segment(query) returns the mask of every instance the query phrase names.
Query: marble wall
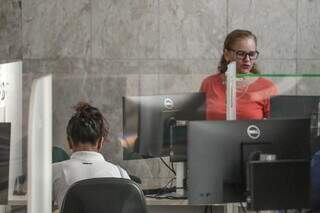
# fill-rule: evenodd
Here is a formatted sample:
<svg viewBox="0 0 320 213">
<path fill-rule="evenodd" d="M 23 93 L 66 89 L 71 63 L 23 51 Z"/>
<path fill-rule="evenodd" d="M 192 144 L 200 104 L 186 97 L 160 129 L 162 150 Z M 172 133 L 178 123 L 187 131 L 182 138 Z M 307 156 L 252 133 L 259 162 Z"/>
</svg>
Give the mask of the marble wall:
<svg viewBox="0 0 320 213">
<path fill-rule="evenodd" d="M 131 173 L 141 177 L 144 181 L 143 187 L 156 187 L 165 184 L 172 176 L 158 159 L 126 161 L 122 161 L 122 149 L 118 140 L 122 130 L 122 114 L 121 97 L 127 95 L 140 95 L 197 91 L 201 81 L 205 76 L 215 72 L 222 50 L 222 43 L 227 33 L 236 28 L 244 28 L 252 30 L 258 37 L 258 48 L 261 53 L 259 63 L 264 73 L 320 73 L 320 13 L 320 2 L 316 0 L 271 0 L 267 1 L 247 0 L 82 0 L 0 0 L 0 60 L 23 59 L 24 84 L 24 112 L 28 111 L 28 100 L 31 81 L 36 77 L 49 73 L 54 74 L 54 144 L 65 148 L 65 125 L 72 112 L 71 106 L 80 100 L 90 101 L 105 113 L 111 127 L 110 142 L 104 146 L 103 153 L 110 160 L 123 166 Z M 301 78 L 297 81 L 280 79 L 275 79 L 283 94 L 305 94 L 320 95 L 318 80 Z M 152 181 L 155 177 L 160 181 Z"/>
</svg>

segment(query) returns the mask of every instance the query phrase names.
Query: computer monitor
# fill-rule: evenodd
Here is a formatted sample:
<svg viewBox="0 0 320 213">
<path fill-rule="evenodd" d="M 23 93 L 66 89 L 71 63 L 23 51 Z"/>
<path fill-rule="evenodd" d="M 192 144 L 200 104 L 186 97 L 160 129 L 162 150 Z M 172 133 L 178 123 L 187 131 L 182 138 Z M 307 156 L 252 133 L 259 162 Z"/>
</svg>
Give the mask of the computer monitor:
<svg viewBox="0 0 320 213">
<path fill-rule="evenodd" d="M 147 96 L 141 96 L 123 97 L 123 136 L 125 141 L 128 138 L 135 138 L 134 143 L 127 145 L 124 151 L 124 159 L 128 159 L 132 158 L 134 152 L 145 158 L 152 157 L 169 156 L 172 151 L 178 155 L 180 155 L 178 161 L 186 159 L 186 127 L 173 124 L 179 120 L 205 120 L 205 93 L 186 93 L 184 94 L 153 95 Z M 174 125 L 174 133 L 171 138 L 174 144 L 170 147 L 170 124 Z"/>
<path fill-rule="evenodd" d="M 7 205 L 8 203 L 8 193 L 9 177 L 9 173 L 10 153 L 10 144 L 11 124 L 9 123 L 0 123 L 0 205 Z"/>
<path fill-rule="evenodd" d="M 270 112 L 270 119 L 274 119 L 297 118 L 311 118 L 311 139 L 310 137 L 311 143 L 311 149 L 312 155 L 320 149 L 320 116 L 319 112 L 320 108 L 319 109 L 320 103 L 320 96 L 313 96 L 291 95 L 278 95 L 280 96 L 275 96 L 271 98 L 270 103 L 271 107 Z"/>
<path fill-rule="evenodd" d="M 313 113 L 317 113 L 319 109 L 320 97 L 320 96 L 311 96 L 289 95 L 278 95 L 280 96 L 275 96 L 271 98 L 270 103 L 271 101 L 270 117 L 273 118 L 310 118 Z"/>
<path fill-rule="evenodd" d="M 245 178 L 246 170 L 245 166 L 247 161 L 254 158 L 256 154 L 264 153 L 276 155 L 276 160 L 295 159 L 301 159 L 310 160 L 310 147 L 309 142 L 310 128 L 310 119 L 280 119 L 278 120 L 222 121 L 191 121 L 188 125 L 188 198 L 190 204 L 207 204 L 237 202 L 245 202 L 245 188 L 246 182 Z"/>
</svg>

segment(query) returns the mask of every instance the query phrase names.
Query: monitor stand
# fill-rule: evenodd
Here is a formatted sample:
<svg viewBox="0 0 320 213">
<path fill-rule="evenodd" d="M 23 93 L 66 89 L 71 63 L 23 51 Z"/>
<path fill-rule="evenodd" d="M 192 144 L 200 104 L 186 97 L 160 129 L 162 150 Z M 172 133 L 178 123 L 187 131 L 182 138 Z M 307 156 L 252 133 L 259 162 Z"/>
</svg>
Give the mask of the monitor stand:
<svg viewBox="0 0 320 213">
<path fill-rule="evenodd" d="M 165 197 L 167 197 L 171 199 L 187 199 L 187 193 L 184 186 L 184 182 L 186 175 L 186 170 L 185 168 L 186 162 L 173 162 L 174 165 L 176 173 L 176 190 L 177 191 L 166 194 Z"/>
<path fill-rule="evenodd" d="M 177 197 L 186 197 L 186 192 L 184 186 L 184 182 L 186 174 L 185 162 L 176 162 L 176 193 Z"/>
<path fill-rule="evenodd" d="M 177 122 L 177 121 L 174 117 L 170 117 L 168 120 L 170 139 L 170 161 L 175 165 L 176 171 L 176 192 L 174 193 L 170 193 L 170 197 L 178 199 L 185 199 L 187 198 L 186 193 L 184 186 L 184 182 L 186 175 L 186 163 L 182 161 L 180 161 L 174 162 L 175 156 L 174 146 L 175 142 L 175 133 L 174 128 L 178 125 L 182 125 L 181 122 Z"/>
</svg>

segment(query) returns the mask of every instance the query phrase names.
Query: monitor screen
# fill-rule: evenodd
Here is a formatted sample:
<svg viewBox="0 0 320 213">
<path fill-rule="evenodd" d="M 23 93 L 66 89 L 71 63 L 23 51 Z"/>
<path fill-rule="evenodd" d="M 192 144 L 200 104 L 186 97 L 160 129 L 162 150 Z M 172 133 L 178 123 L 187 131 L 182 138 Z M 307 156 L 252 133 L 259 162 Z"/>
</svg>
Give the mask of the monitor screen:
<svg viewBox="0 0 320 213">
<path fill-rule="evenodd" d="M 11 127 L 10 123 L 0 123 L 0 204 L 5 206 L 8 202 L 8 192 L 9 176 L 9 172 L 10 152 L 10 141 Z"/>
<path fill-rule="evenodd" d="M 144 157 L 152 157 L 169 156 L 172 148 L 186 158 L 186 127 L 177 125 L 174 129 L 174 135 L 170 137 L 170 129 L 170 124 L 172 121 L 185 120 L 205 120 L 205 93 L 186 93 L 184 94 L 156 95 L 148 96 L 143 96 L 123 97 L 123 141 L 132 141 L 126 144 L 124 152 L 124 159 L 134 158 L 132 154 L 137 154 Z M 170 147 L 170 138 L 171 138 L 174 144 Z"/>
<path fill-rule="evenodd" d="M 288 95 L 278 95 L 280 96 L 275 96 L 271 98 L 270 103 L 271 101 L 270 117 L 273 118 L 310 118 L 313 113 L 317 113 L 319 109 L 318 108 L 320 101 L 320 96 L 308 96 Z"/>
<path fill-rule="evenodd" d="M 271 119 L 288 118 L 311 118 L 311 133 L 310 137 L 311 141 L 311 150 L 312 154 L 320 150 L 320 118 L 319 116 L 320 96 L 311 96 L 289 95 L 282 95 L 278 96 L 271 97 L 270 103 L 271 101 L 270 117 Z"/>
<path fill-rule="evenodd" d="M 245 202 L 245 187 L 246 183 L 245 176 L 246 169 L 245 168 L 246 162 L 257 154 L 263 153 L 275 155 L 277 160 L 294 159 L 310 159 L 310 146 L 309 142 L 310 128 L 310 119 L 290 119 L 286 120 L 262 120 L 240 121 L 191 121 L 188 125 L 188 198 L 190 204 L 206 204 L 236 202 Z"/>
</svg>

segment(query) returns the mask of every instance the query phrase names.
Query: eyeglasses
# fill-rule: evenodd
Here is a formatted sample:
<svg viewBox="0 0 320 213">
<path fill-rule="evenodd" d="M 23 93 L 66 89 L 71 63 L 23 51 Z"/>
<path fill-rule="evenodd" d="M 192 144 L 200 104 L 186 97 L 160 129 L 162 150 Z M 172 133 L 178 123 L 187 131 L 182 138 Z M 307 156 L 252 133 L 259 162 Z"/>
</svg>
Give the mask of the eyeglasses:
<svg viewBox="0 0 320 213">
<path fill-rule="evenodd" d="M 259 54 L 259 52 L 257 51 L 252 51 L 248 52 L 240 50 L 237 51 L 232 49 L 226 49 L 230 51 L 235 52 L 236 56 L 237 59 L 242 60 L 246 58 L 248 55 L 250 59 L 251 60 L 256 60 L 258 58 Z"/>
</svg>

